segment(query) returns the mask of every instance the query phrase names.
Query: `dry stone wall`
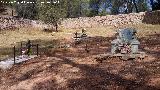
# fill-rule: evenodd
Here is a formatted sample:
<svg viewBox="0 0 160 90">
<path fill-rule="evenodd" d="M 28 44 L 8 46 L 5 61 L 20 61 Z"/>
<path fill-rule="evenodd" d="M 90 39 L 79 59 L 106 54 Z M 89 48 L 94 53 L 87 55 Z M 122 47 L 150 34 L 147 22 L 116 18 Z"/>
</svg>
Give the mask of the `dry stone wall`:
<svg viewBox="0 0 160 90">
<path fill-rule="evenodd" d="M 6 16 L 0 16 L 0 30 L 13 29 L 22 27 L 26 27 L 30 26 L 32 21 L 30 20 L 17 18 Z"/>
<path fill-rule="evenodd" d="M 154 24 L 160 24 L 160 11 L 154 11 L 152 12 L 147 12 L 133 13 L 127 14 L 111 15 L 103 16 L 87 17 L 73 18 L 69 18 L 61 21 L 61 26 L 65 28 L 88 28 L 92 27 L 109 26 L 113 26 L 118 27 L 130 24 L 137 24 L 141 23 Z"/>
<path fill-rule="evenodd" d="M 54 26 L 48 25 L 40 21 L 25 19 L 19 18 L 8 16 L 0 16 L 0 30 L 9 30 L 19 28 L 26 27 L 30 27 L 45 28 L 54 28 Z"/>
<path fill-rule="evenodd" d="M 101 16 L 89 17 L 71 18 L 64 19 L 60 21 L 62 23 L 59 26 L 63 28 L 88 28 L 92 27 L 109 26 L 113 26 L 117 27 L 129 24 L 137 24 L 141 23 L 154 24 L 160 24 L 160 11 L 156 11 L 152 12 L 145 12 L 135 13 L 125 14 L 113 15 Z M 56 28 L 54 27 L 53 26 L 44 24 L 43 22 L 30 20 L 26 19 L 22 19 L 13 17 L 4 16 L 0 16 L 0 30 L 11 29 L 25 27 L 33 26 L 32 27 L 49 28 Z"/>
<path fill-rule="evenodd" d="M 143 20 L 142 21 L 143 23 L 152 24 L 160 24 L 160 11 L 157 11 L 153 12 L 146 12 Z"/>
</svg>

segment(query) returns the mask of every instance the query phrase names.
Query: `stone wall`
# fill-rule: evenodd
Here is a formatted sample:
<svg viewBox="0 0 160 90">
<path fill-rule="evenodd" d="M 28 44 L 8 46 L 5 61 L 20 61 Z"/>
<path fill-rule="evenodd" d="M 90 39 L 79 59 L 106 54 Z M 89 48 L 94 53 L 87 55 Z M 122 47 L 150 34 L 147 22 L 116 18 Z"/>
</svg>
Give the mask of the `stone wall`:
<svg viewBox="0 0 160 90">
<path fill-rule="evenodd" d="M 5 16 L 0 16 L 0 30 L 13 29 L 22 27 L 26 27 L 31 26 L 32 20 L 22 19 L 13 17 Z"/>
<path fill-rule="evenodd" d="M 18 28 L 26 27 L 30 27 L 43 28 L 52 28 L 53 30 L 54 26 L 48 25 L 40 21 L 26 19 L 18 18 L 10 16 L 0 16 L 0 30 L 10 30 Z"/>
<path fill-rule="evenodd" d="M 92 27 L 109 26 L 113 26 L 118 27 L 123 25 L 132 24 L 146 23 L 149 24 L 160 24 L 160 11 L 156 11 L 152 12 L 145 12 L 135 13 L 125 14 L 113 15 L 101 16 L 89 17 L 71 18 L 64 19 L 60 21 L 62 23 L 59 26 L 63 28 L 88 28 Z M 0 16 L 0 30 L 11 29 L 25 27 L 33 26 L 32 27 L 48 28 L 54 28 L 53 26 L 47 25 L 39 21 L 35 21 L 26 19 L 21 19 L 13 17 L 4 16 Z"/>
<path fill-rule="evenodd" d="M 87 17 L 73 18 L 69 18 L 61 21 L 61 26 L 65 28 L 82 28 L 102 26 L 113 26 L 117 27 L 130 24 L 137 24 L 141 23 L 154 24 L 160 24 L 160 11 L 155 11 L 151 12 L 147 12 L 133 13 L 127 14 L 111 15 L 103 16 Z"/>
<path fill-rule="evenodd" d="M 160 10 L 158 11 L 150 12 L 146 12 L 143 20 L 142 21 L 143 23 L 152 24 L 160 24 Z"/>
</svg>

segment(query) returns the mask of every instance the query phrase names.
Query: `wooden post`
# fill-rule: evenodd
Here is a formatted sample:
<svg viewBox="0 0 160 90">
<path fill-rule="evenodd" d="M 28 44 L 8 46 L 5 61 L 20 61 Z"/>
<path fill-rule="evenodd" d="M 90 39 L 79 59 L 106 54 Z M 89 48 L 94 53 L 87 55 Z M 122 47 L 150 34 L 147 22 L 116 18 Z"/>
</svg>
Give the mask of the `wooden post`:
<svg viewBox="0 0 160 90">
<path fill-rule="evenodd" d="M 16 57 L 15 59 L 16 55 L 15 45 L 13 49 L 14 53 L 14 65 L 16 62 Z"/>
<path fill-rule="evenodd" d="M 11 15 L 14 16 L 13 6 L 14 5 L 10 4 L 12 9 L 11 10 Z"/>
<path fill-rule="evenodd" d="M 86 42 L 85 50 L 88 54 L 89 52 L 88 44 Z"/>
<path fill-rule="evenodd" d="M 56 20 L 55 22 L 56 32 L 58 32 L 58 24 Z"/>
<path fill-rule="evenodd" d="M 36 45 L 37 49 L 37 57 L 39 53 L 39 45 L 38 44 Z"/>
<path fill-rule="evenodd" d="M 79 44 L 78 43 L 78 33 L 76 31 L 75 35 L 74 39 L 75 37 L 75 45 Z"/>
<path fill-rule="evenodd" d="M 78 33 L 76 31 L 75 36 L 76 34 L 76 40 L 78 37 Z"/>
<path fill-rule="evenodd" d="M 14 16 L 14 13 L 12 8 L 12 16 Z"/>
<path fill-rule="evenodd" d="M 20 53 L 22 57 L 22 43 L 21 41 L 21 44 Z"/>
</svg>

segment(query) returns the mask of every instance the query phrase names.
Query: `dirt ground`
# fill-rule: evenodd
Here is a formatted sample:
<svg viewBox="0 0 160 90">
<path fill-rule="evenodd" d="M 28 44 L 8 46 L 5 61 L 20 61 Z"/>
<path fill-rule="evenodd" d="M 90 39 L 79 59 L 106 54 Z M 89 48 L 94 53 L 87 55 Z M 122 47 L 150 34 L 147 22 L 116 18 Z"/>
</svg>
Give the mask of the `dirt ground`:
<svg viewBox="0 0 160 90">
<path fill-rule="evenodd" d="M 108 59 L 104 60 L 102 63 L 98 63 L 94 57 L 96 55 L 105 53 L 110 51 L 111 42 L 115 37 L 113 36 L 114 32 L 108 33 L 111 35 L 105 36 L 97 36 L 95 35 L 91 36 L 87 42 L 88 46 L 88 51 L 85 50 L 86 43 L 84 42 L 76 46 L 74 45 L 67 49 L 55 49 L 57 50 L 51 48 L 48 52 L 38 57 L 28 61 L 15 65 L 11 69 L 7 70 L 0 70 L 0 90 L 159 90 L 160 88 L 160 29 L 156 30 L 152 30 L 152 32 L 148 30 L 144 31 L 138 31 L 138 38 L 141 42 L 140 49 L 147 53 L 148 57 L 143 60 L 130 60 L 126 61 L 120 60 L 116 58 Z M 71 42 L 70 39 L 65 39 L 64 42 Z"/>
</svg>

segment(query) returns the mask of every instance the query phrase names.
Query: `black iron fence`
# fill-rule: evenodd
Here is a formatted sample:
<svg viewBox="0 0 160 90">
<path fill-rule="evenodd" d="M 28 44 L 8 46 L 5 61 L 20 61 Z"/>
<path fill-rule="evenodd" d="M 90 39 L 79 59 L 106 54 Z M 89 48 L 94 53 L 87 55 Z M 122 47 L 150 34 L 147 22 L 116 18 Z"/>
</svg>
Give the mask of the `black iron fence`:
<svg viewBox="0 0 160 90">
<path fill-rule="evenodd" d="M 27 55 L 27 53 L 24 53 L 22 52 L 27 50 L 26 43 L 27 42 L 21 42 L 21 43 L 11 47 L 4 48 L 0 48 L 0 61 L 9 59 L 10 58 L 14 58 L 15 61 L 15 57 L 23 55 Z M 30 55 L 37 55 L 37 57 L 40 53 L 41 55 L 44 50 L 44 48 L 40 48 L 39 45 L 40 44 L 34 44 L 32 43 L 31 47 L 31 51 Z"/>
<path fill-rule="evenodd" d="M 31 51 L 32 49 L 31 54 L 37 55 L 38 57 L 39 51 L 39 44 L 32 44 L 31 42 Z M 26 43 L 21 42 L 20 44 L 20 48 L 18 48 L 19 50 L 17 51 L 20 51 L 20 55 L 24 55 L 23 54 L 24 49 L 25 51 L 29 48 L 26 47 Z M 15 50 L 14 48 L 14 52 L 16 52 L 16 48 Z M 13 47 L 15 48 L 15 46 Z M 25 52 L 25 54 L 26 54 L 26 53 Z"/>
<path fill-rule="evenodd" d="M 28 42 L 19 42 L 21 43 L 17 43 L 15 46 L 4 48 L 0 48 L 0 61 L 9 59 L 10 58 L 14 58 L 15 60 L 15 57 L 23 55 L 27 55 L 27 53 L 23 53 L 23 51 L 27 50 L 26 43 Z M 47 53 L 49 49 L 65 48 L 69 48 L 68 47 L 66 44 L 62 44 L 58 43 L 58 44 L 56 43 L 52 45 L 48 45 L 46 46 L 35 43 L 31 43 L 31 51 L 30 55 L 38 55 L 36 56 L 41 55 L 43 55 Z"/>
<path fill-rule="evenodd" d="M 77 46 L 76 42 L 75 44 L 73 43 L 65 43 L 53 42 L 55 43 L 51 42 L 50 43 L 43 41 L 38 41 L 40 42 L 35 41 L 31 41 L 31 51 L 30 55 L 38 55 L 36 56 L 47 54 L 50 49 L 52 50 L 62 48 L 66 49 L 73 46 L 74 47 L 73 45 L 76 45 Z M 15 45 L 11 47 L 5 48 L 0 48 L 0 61 L 6 60 L 10 58 L 14 58 L 15 61 L 16 58 L 15 57 L 23 55 L 27 55 L 27 54 L 22 52 L 25 50 L 27 50 L 27 48 L 26 43 L 28 42 L 20 42 Z M 85 47 L 84 47 L 87 52 L 89 52 L 89 48 L 88 50 L 89 47 L 87 43 L 86 43 Z M 43 44 L 44 43 L 46 44 Z"/>
</svg>

